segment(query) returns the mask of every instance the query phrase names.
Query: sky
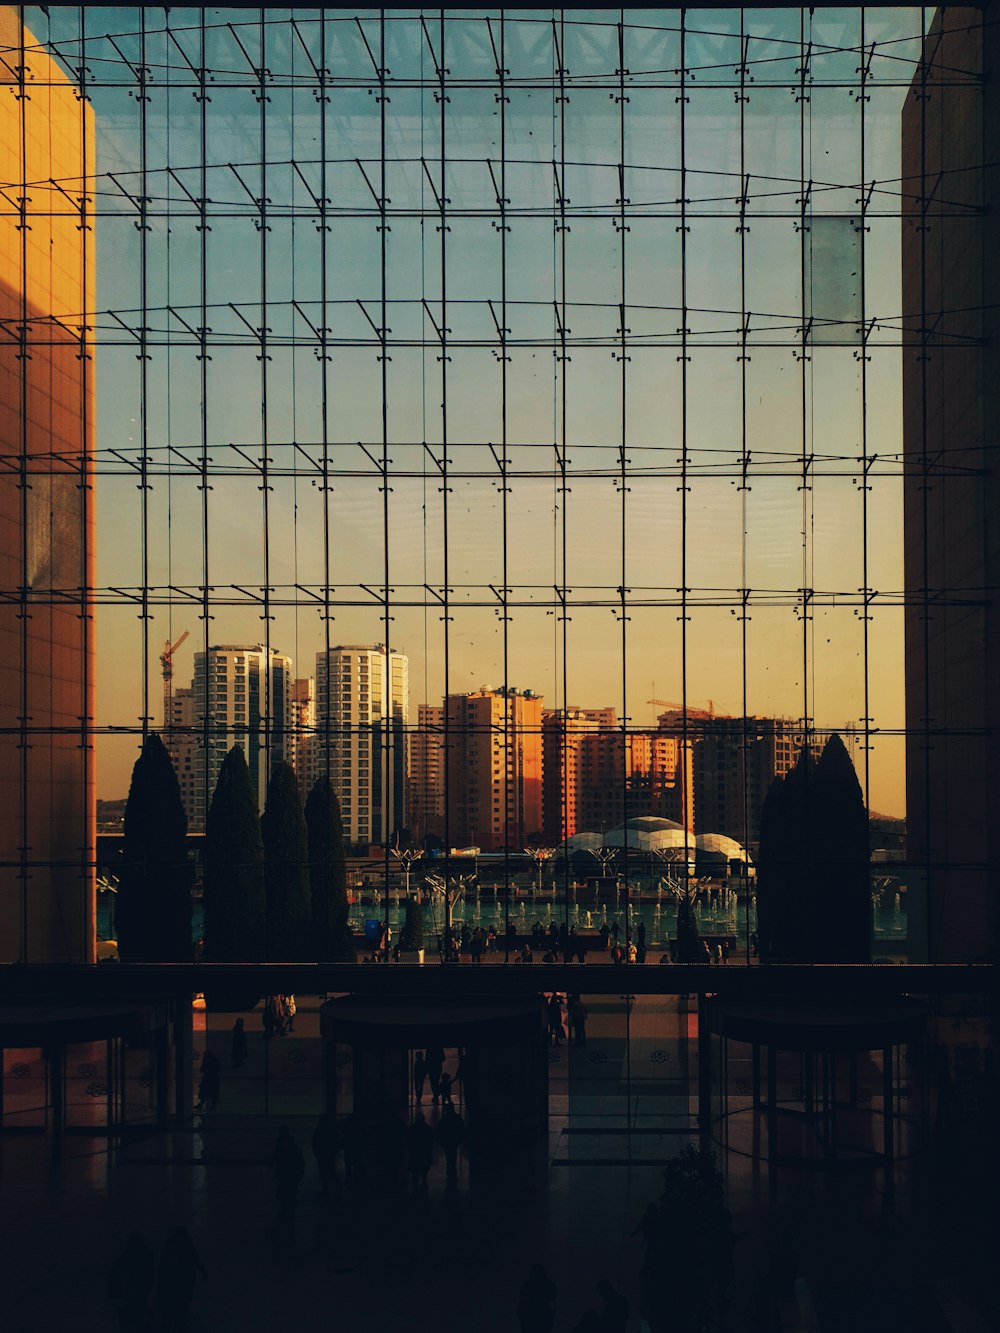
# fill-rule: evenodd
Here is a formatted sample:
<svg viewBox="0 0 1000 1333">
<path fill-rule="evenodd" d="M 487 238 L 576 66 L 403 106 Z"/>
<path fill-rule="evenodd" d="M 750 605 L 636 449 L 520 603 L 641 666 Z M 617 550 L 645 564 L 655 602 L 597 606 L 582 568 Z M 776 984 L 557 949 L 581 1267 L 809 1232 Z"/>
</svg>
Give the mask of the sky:
<svg viewBox="0 0 1000 1333">
<path fill-rule="evenodd" d="M 388 12 L 383 63 L 391 69 L 384 107 L 363 35 L 377 58 L 383 34 L 375 15 L 325 25 L 330 100 L 319 102 L 309 56 L 321 64 L 316 10 L 266 28 L 267 104 L 257 101 L 260 27 L 240 10 L 208 11 L 207 62 L 216 74 L 204 118 L 189 65 L 201 38 L 186 10 L 146 11 L 147 103 L 135 99 L 136 11 L 106 8 L 86 16 L 96 124 L 98 559 L 98 607 L 98 724 L 123 730 L 98 742 L 98 795 L 124 795 L 143 713 L 161 720 L 159 661 L 165 639 L 191 634 L 176 658 L 175 683 L 184 684 L 205 642 L 268 641 L 310 675 L 323 642 L 382 642 L 388 585 L 391 645 L 410 656 L 411 707 L 453 691 L 506 683 L 543 693 L 547 705 L 615 706 L 635 727 L 653 724 L 659 698 L 735 714 L 810 715 L 818 728 L 872 725 L 871 749 L 859 753 L 872 808 L 904 813 L 899 118 L 920 35 L 918 10 L 853 10 L 772 13 L 728 11 L 692 11 L 682 48 L 677 11 L 626 11 L 627 103 L 620 103 L 618 34 L 606 11 L 577 11 L 556 32 L 533 11 L 506 11 L 503 35 L 509 101 L 500 105 L 491 45 L 501 37 L 496 11 L 470 11 L 445 34 L 448 103 L 435 100 L 441 34 L 408 11 Z M 49 36 L 69 64 L 78 28 L 53 8 Z M 144 584 L 176 591 L 143 622 L 130 592 Z M 806 102 L 800 96 L 801 38 L 812 45 Z M 870 55 L 864 97 L 858 85 L 859 48 Z M 560 50 L 567 87 L 550 86 Z M 267 612 L 254 599 L 266 583 L 275 590 Z M 137 226 L 139 195 L 149 197 L 145 231 Z M 198 231 L 203 187 L 211 231 Z M 385 188 L 387 232 L 373 202 Z M 674 71 L 686 65 L 683 106 Z M 210 361 L 197 359 L 204 324 Z M 206 581 L 212 619 L 200 619 Z M 316 198 L 330 199 L 323 231 Z"/>
</svg>

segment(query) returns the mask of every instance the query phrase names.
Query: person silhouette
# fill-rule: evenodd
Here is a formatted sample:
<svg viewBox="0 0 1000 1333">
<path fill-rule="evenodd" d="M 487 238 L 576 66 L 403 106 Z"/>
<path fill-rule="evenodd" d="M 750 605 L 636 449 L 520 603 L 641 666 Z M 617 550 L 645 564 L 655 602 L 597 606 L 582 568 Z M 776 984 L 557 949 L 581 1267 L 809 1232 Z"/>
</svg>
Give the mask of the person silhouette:
<svg viewBox="0 0 1000 1333">
<path fill-rule="evenodd" d="M 231 1060 L 234 1067 L 238 1068 L 246 1063 L 248 1055 L 247 1042 L 243 1017 L 238 1017 L 235 1021 L 231 1034 Z"/>
<path fill-rule="evenodd" d="M 312 1151 L 317 1164 L 322 1193 L 329 1197 L 339 1193 L 339 1180 L 337 1174 L 337 1155 L 340 1144 L 335 1117 L 330 1113 L 322 1113 L 312 1137 Z"/>
<path fill-rule="evenodd" d="M 122 1253 L 113 1265 L 109 1277 L 109 1300 L 118 1315 L 120 1333 L 141 1333 L 147 1323 L 147 1303 L 153 1287 L 155 1266 L 153 1254 L 140 1234 L 133 1231 Z"/>
<path fill-rule="evenodd" d="M 198 1111 L 205 1109 L 215 1111 L 219 1097 L 221 1068 L 217 1057 L 210 1051 L 206 1051 L 202 1060 L 198 1099 L 196 1107 Z"/>
<path fill-rule="evenodd" d="M 278 1210 L 277 1215 L 279 1227 L 285 1227 L 289 1236 L 293 1233 L 295 1208 L 297 1203 L 298 1190 L 304 1170 L 303 1154 L 293 1139 L 287 1125 L 282 1125 L 279 1129 L 271 1161 L 275 1177 Z"/>
<path fill-rule="evenodd" d="M 426 1121 L 421 1111 L 417 1111 L 413 1122 L 407 1132 L 407 1144 L 408 1166 L 415 1190 L 427 1188 L 428 1175 L 433 1159 L 434 1132 Z"/>
<path fill-rule="evenodd" d="M 448 1101 L 443 1105 L 441 1118 L 437 1127 L 437 1136 L 445 1155 L 447 1182 L 450 1188 L 457 1186 L 457 1151 L 465 1136 L 465 1123 L 456 1111 L 452 1102 Z"/>
<path fill-rule="evenodd" d="M 555 1321 L 555 1312 L 554 1307 L 557 1296 L 557 1288 L 547 1274 L 543 1265 L 536 1263 L 532 1268 L 520 1291 L 517 1307 L 517 1316 L 521 1333 L 548 1333 Z"/>
<path fill-rule="evenodd" d="M 187 1333 L 197 1274 L 207 1279 L 207 1273 L 185 1227 L 177 1226 L 169 1238 L 160 1259 L 156 1291 L 156 1305 L 161 1318 L 160 1333 Z"/>
<path fill-rule="evenodd" d="M 426 1057 L 427 1074 L 432 1095 L 432 1104 L 437 1106 L 439 1097 L 441 1075 L 445 1057 L 443 1049 L 439 1047 L 434 1047 L 427 1050 Z"/>
</svg>

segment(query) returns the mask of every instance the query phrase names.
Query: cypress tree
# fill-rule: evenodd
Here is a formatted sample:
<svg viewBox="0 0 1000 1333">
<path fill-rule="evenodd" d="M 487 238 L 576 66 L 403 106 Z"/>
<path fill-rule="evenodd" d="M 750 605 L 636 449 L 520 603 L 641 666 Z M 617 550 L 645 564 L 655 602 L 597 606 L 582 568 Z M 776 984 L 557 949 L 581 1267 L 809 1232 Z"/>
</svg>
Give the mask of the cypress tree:
<svg viewBox="0 0 1000 1333">
<path fill-rule="evenodd" d="M 123 962 L 184 962 L 192 958 L 192 932 L 191 871 L 186 844 L 187 821 L 171 759 L 158 734 L 149 734 L 134 766 L 123 822 L 123 854 L 115 917 L 119 954 Z"/>
<path fill-rule="evenodd" d="M 848 751 L 838 734 L 827 741 L 816 767 L 815 780 L 816 802 L 821 821 L 814 852 L 819 905 L 823 913 L 822 949 L 817 960 L 831 962 L 869 962 L 871 909 L 868 817 L 860 784 Z"/>
<path fill-rule="evenodd" d="M 343 826 L 339 802 L 329 777 L 323 776 L 314 785 L 306 801 L 304 814 L 307 828 L 313 956 L 319 961 L 356 961 L 355 944 L 348 920 L 347 884 Z"/>
<path fill-rule="evenodd" d="M 784 858 L 785 801 L 784 778 L 778 775 L 772 782 L 768 790 L 761 810 L 759 843 L 756 868 L 757 927 L 760 960 L 765 963 L 777 958 L 780 947 L 780 939 L 776 938 L 776 930 L 780 933 L 779 906 L 784 896 L 780 882 L 783 874 Z"/>
<path fill-rule="evenodd" d="M 307 831 L 294 772 L 287 763 L 279 762 L 274 765 L 268 787 L 265 809 L 261 821 L 266 867 L 266 958 L 273 961 L 299 961 L 308 958 L 312 952 L 309 941 L 310 900 Z"/>
<path fill-rule="evenodd" d="M 815 871 L 816 849 L 819 824 L 815 784 L 815 766 L 810 751 L 804 746 L 793 769 L 773 783 L 762 810 L 757 882 L 758 918 L 762 961 L 798 962 L 815 960 L 823 929 Z"/>
<path fill-rule="evenodd" d="M 256 801 L 242 747 L 234 746 L 226 756 L 221 768 L 209 810 L 206 831 L 206 875 L 204 897 L 205 959 L 220 962 L 259 961 L 264 955 L 265 874 L 263 841 Z"/>
</svg>

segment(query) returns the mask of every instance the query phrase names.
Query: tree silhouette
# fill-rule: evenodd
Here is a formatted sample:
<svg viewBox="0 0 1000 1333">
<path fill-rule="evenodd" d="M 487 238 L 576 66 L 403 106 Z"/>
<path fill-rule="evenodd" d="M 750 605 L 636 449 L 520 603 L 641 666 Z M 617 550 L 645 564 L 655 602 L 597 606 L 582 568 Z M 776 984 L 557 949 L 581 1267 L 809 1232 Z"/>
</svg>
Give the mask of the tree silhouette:
<svg viewBox="0 0 1000 1333">
<path fill-rule="evenodd" d="M 869 961 L 870 900 L 867 813 L 851 759 L 839 736 L 830 736 L 817 763 L 804 747 L 792 771 L 773 782 L 762 807 L 757 872 L 758 935 L 762 962 Z"/>
<path fill-rule="evenodd" d="M 814 857 L 818 898 L 824 914 L 821 957 L 823 961 L 851 963 L 870 962 L 871 891 L 868 816 L 861 787 L 848 751 L 839 735 L 832 735 L 827 742 L 816 767 L 816 800 L 822 817 Z"/>
<path fill-rule="evenodd" d="M 171 759 L 158 734 L 150 733 L 134 766 L 123 822 L 123 854 L 116 906 L 116 928 L 120 959 L 125 962 L 188 962 L 192 955 L 191 865 L 188 860 L 186 842 L 187 821 Z"/>
<path fill-rule="evenodd" d="M 681 963 L 699 963 L 705 960 L 705 952 L 696 922 L 694 907 L 694 889 L 689 885 L 684 886 L 678 907 L 676 933 L 676 962 Z"/>
<path fill-rule="evenodd" d="M 407 898 L 404 921 L 399 940 L 400 951 L 414 952 L 423 949 L 425 945 L 423 911 L 419 898 Z"/>
<path fill-rule="evenodd" d="M 304 814 L 307 830 L 313 957 L 320 961 L 356 961 L 355 942 L 350 929 L 343 827 L 339 801 L 328 776 L 323 776 L 315 783 L 306 801 Z"/>
<path fill-rule="evenodd" d="M 261 825 L 265 852 L 267 896 L 266 901 L 266 958 L 276 961 L 298 961 L 310 957 L 312 952 L 309 942 L 309 890 L 307 833 L 295 774 L 289 765 L 280 761 L 274 765 L 269 784 Z"/>
<path fill-rule="evenodd" d="M 265 906 L 265 861 L 260 819 L 242 747 L 234 746 L 223 760 L 208 814 L 206 829 L 206 874 L 204 892 L 204 932 L 206 960 L 225 962 L 254 961 L 264 958 Z"/>
<path fill-rule="evenodd" d="M 758 912 L 763 912 L 764 930 L 759 929 L 761 961 L 812 961 L 822 929 L 817 889 L 813 873 L 820 816 L 815 787 L 815 763 L 809 748 L 803 747 L 793 768 L 783 778 L 774 780 L 762 813 L 757 882 Z"/>
</svg>

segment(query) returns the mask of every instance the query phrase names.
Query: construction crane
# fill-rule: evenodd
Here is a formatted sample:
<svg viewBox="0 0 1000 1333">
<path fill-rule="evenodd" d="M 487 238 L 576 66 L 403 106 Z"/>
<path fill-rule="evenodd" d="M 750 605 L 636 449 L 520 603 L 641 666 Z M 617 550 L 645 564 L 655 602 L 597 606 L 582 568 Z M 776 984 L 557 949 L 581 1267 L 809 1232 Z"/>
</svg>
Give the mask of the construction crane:
<svg viewBox="0 0 1000 1333">
<path fill-rule="evenodd" d="M 165 641 L 164 650 L 160 657 L 163 681 L 164 729 L 169 733 L 172 723 L 171 713 L 172 695 L 173 656 L 189 636 L 189 632 L 185 631 L 171 646 L 170 639 Z"/>
<path fill-rule="evenodd" d="M 707 711 L 690 707 L 686 708 L 681 704 L 654 698 L 646 701 L 650 705 L 661 707 L 665 710 L 680 712 L 687 712 L 688 717 L 703 718 L 714 718 L 714 702 L 709 698 Z"/>
</svg>

